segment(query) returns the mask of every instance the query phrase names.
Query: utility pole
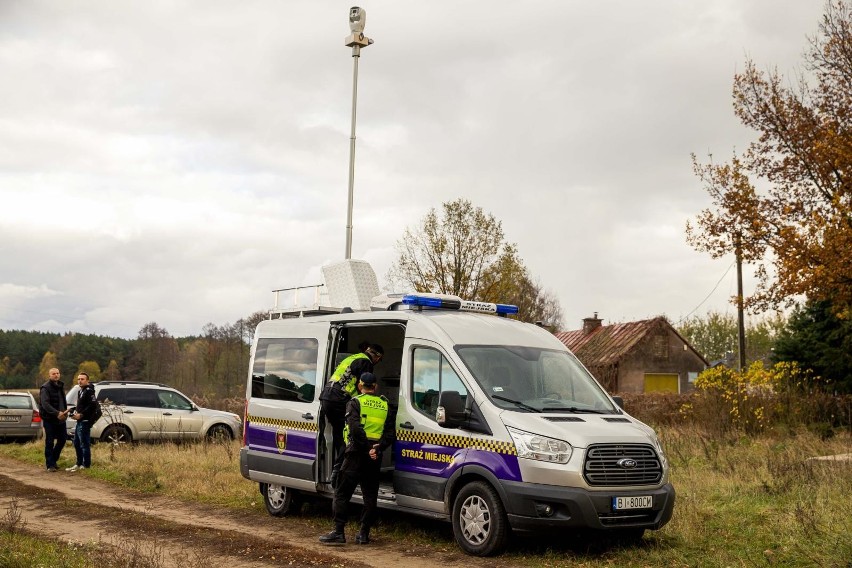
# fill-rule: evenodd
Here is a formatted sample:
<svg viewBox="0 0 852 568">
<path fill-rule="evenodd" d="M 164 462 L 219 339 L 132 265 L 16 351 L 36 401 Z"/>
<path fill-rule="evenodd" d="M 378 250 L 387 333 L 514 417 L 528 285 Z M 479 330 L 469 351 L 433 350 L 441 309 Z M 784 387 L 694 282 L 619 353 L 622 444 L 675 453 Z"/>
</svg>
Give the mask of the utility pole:
<svg viewBox="0 0 852 568">
<path fill-rule="evenodd" d="M 351 34 L 345 38 L 345 45 L 352 48 L 352 55 L 354 63 L 351 122 L 350 149 L 349 176 L 345 259 L 351 259 L 352 241 L 352 219 L 354 195 L 354 168 L 357 95 L 358 65 L 361 48 L 372 44 L 373 40 L 365 36 L 363 32 L 366 20 L 366 11 L 358 6 L 350 8 L 349 14 L 349 23 Z"/>
<path fill-rule="evenodd" d="M 740 234 L 738 231 L 734 236 L 735 242 L 735 252 L 737 271 L 737 305 L 738 327 L 739 368 L 740 372 L 744 371 L 746 367 L 745 342 L 744 319 L 744 300 L 742 270 L 742 256 Z"/>
</svg>

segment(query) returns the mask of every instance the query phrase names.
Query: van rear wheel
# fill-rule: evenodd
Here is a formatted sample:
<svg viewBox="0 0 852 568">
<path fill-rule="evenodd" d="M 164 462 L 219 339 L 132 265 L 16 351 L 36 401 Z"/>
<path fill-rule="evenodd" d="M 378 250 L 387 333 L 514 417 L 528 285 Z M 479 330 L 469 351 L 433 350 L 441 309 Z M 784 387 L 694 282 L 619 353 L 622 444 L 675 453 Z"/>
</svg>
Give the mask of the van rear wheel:
<svg viewBox="0 0 852 568">
<path fill-rule="evenodd" d="M 285 516 L 297 512 L 301 504 L 300 494 L 294 489 L 274 484 L 263 484 L 262 492 L 264 497 L 264 501 L 267 511 L 274 516 Z"/>
<path fill-rule="evenodd" d="M 466 553 L 477 556 L 490 556 L 502 551 L 508 541 L 509 529 L 504 506 L 495 490 L 486 482 L 476 481 L 463 487 L 454 501 L 452 521 L 455 540 Z"/>
</svg>

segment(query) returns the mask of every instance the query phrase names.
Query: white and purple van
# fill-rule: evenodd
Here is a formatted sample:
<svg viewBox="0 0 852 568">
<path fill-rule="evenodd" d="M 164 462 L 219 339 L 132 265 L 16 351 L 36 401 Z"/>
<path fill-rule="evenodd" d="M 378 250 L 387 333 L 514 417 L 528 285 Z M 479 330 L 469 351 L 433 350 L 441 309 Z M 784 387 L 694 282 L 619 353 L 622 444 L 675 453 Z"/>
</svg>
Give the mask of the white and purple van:
<svg viewBox="0 0 852 568">
<path fill-rule="evenodd" d="M 384 347 L 384 358 L 375 368 L 380 391 L 396 409 L 396 442 L 384 457 L 378 506 L 452 522 L 455 539 L 466 553 L 483 556 L 499 553 L 513 531 L 595 529 L 624 537 L 640 538 L 646 529 L 659 529 L 671 519 L 675 498 L 666 459 L 654 430 L 625 413 L 567 348 L 544 328 L 507 318 L 518 310 L 513 306 L 467 302 L 451 295 L 410 294 L 377 296 L 366 309 L 307 308 L 276 311 L 256 329 L 246 393 L 244 444 L 239 456 L 242 476 L 258 483 L 268 511 L 276 516 L 294 513 L 305 496 L 331 497 L 331 429 L 322 418 L 318 396 L 340 360 L 357 351 L 363 341 Z"/>
</svg>

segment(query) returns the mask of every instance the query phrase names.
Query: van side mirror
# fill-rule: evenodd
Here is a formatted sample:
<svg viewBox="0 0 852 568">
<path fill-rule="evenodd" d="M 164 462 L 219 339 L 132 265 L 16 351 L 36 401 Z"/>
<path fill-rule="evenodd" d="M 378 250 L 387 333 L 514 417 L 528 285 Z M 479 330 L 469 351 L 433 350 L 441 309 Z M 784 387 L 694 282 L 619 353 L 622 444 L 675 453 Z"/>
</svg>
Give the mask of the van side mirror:
<svg viewBox="0 0 852 568">
<path fill-rule="evenodd" d="M 438 407 L 436 413 L 436 420 L 439 425 L 446 428 L 457 428 L 462 424 L 465 419 L 464 404 L 458 391 L 445 391 L 440 394 Z"/>
<path fill-rule="evenodd" d="M 618 407 L 624 410 L 624 402 L 622 397 L 614 395 L 611 397 Z"/>
</svg>

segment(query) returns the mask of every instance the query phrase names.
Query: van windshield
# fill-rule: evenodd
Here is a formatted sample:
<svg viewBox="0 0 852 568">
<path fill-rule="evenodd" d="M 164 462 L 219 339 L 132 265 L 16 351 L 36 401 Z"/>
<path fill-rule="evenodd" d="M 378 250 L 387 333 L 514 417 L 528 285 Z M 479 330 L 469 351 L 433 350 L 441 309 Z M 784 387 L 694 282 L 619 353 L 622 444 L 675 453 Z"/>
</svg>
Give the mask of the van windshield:
<svg viewBox="0 0 852 568">
<path fill-rule="evenodd" d="M 570 352 L 530 347 L 500 346 L 456 346 L 456 351 L 489 398 L 497 407 L 520 412 L 551 412 L 616 414 L 620 413 L 595 380 Z"/>
</svg>

